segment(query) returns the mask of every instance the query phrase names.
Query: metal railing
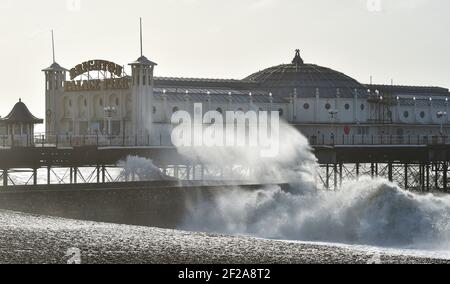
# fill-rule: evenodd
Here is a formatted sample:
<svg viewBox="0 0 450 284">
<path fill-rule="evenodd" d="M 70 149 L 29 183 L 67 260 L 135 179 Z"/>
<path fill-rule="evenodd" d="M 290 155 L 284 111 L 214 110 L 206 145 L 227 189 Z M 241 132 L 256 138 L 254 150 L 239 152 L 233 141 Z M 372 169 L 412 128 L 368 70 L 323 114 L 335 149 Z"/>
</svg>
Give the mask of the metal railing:
<svg viewBox="0 0 450 284">
<path fill-rule="evenodd" d="M 309 136 L 308 139 L 311 145 L 315 146 L 338 145 L 443 145 L 450 144 L 450 136 L 421 135 L 345 135 L 341 136 L 325 135 L 319 136 Z"/>
<path fill-rule="evenodd" d="M 31 137 L 27 135 L 0 135 L 0 147 L 6 148 L 13 147 L 78 147 L 85 146 L 108 147 L 128 147 L 173 146 L 170 136 L 166 135 L 152 136 L 142 136 L 104 135 L 53 135 L 37 134 Z M 358 145 L 450 145 L 450 136 L 404 135 L 406 136 L 392 135 L 345 135 L 341 136 L 325 135 L 319 136 L 307 136 L 309 143 L 313 146 Z"/>
</svg>

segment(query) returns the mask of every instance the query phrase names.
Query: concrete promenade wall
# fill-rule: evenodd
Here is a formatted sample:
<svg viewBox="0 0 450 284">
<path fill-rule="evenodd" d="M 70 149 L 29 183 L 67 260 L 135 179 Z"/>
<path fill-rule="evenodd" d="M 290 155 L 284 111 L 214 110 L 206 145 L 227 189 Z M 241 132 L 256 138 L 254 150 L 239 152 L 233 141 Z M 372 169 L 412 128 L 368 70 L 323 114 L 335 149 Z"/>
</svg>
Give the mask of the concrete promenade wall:
<svg viewBox="0 0 450 284">
<path fill-rule="evenodd" d="M 169 186 L 137 184 L 130 184 L 90 185 L 78 185 L 52 186 L 47 188 L 43 185 L 38 188 L 29 187 L 21 189 L 17 188 L 0 191 L 0 209 L 9 210 L 33 214 L 44 215 L 74 219 L 135 225 L 150 226 L 165 228 L 175 228 L 179 226 L 188 212 L 189 206 L 196 206 L 198 202 L 213 199 L 222 192 L 236 188 L 236 186 L 210 185 L 202 186 L 198 185 L 182 186 Z M 262 187 L 261 185 L 243 185 L 239 190 L 254 190 Z"/>
</svg>

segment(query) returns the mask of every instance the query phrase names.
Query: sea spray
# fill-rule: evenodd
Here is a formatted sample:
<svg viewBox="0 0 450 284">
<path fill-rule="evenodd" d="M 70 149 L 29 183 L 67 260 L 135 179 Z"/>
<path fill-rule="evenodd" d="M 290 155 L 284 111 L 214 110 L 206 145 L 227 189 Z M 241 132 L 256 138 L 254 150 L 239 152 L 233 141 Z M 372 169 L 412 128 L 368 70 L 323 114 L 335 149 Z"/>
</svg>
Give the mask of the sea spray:
<svg viewBox="0 0 450 284">
<path fill-rule="evenodd" d="M 191 206 L 182 228 L 187 230 L 250 235 L 259 237 L 292 240 L 374 245 L 392 247 L 429 248 L 450 249 L 450 196 L 422 195 L 404 191 L 394 184 L 382 179 L 373 179 L 366 177 L 351 181 L 345 181 L 338 192 L 320 190 L 316 175 L 318 166 L 305 137 L 289 125 L 282 125 L 281 153 L 277 158 L 269 160 L 261 158 L 248 149 L 236 148 L 210 149 L 206 148 L 186 149 L 179 149 L 180 153 L 199 160 L 208 165 L 244 164 L 254 168 L 253 177 L 262 183 L 268 182 L 287 181 L 291 184 L 291 191 L 282 190 L 279 186 L 266 186 L 254 192 L 237 188 L 216 196 L 213 200 L 200 198 L 195 202 L 196 206 Z"/>
<path fill-rule="evenodd" d="M 123 173 L 126 180 L 141 181 L 162 180 L 166 180 L 170 177 L 165 176 L 157 166 L 155 166 L 151 160 L 135 156 L 128 156 L 126 160 L 119 162 L 118 166 L 123 169 Z"/>
<path fill-rule="evenodd" d="M 281 123 L 280 128 L 279 154 L 275 157 L 264 157 L 259 154 L 264 149 L 260 146 L 243 146 L 205 147 L 207 146 L 181 147 L 177 148 L 178 152 L 192 161 L 198 161 L 208 167 L 213 168 L 217 167 L 251 169 L 246 176 L 239 175 L 247 179 L 256 180 L 260 182 L 297 182 L 310 183 L 309 186 L 315 187 L 315 174 L 317 170 L 317 161 L 306 138 L 295 129 L 285 123 Z M 223 179 L 230 179 L 230 177 L 225 175 Z"/>
</svg>

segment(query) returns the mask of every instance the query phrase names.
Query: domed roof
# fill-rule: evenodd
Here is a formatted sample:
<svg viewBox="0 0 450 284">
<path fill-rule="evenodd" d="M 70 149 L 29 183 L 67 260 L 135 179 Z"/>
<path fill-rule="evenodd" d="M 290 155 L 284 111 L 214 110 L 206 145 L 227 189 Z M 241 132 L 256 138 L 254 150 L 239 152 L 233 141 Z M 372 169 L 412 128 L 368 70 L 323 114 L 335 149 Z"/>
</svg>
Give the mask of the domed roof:
<svg viewBox="0 0 450 284">
<path fill-rule="evenodd" d="M 47 68 L 42 70 L 42 71 L 46 72 L 44 71 L 68 71 L 68 70 L 60 66 L 58 63 L 54 62 L 51 66 Z"/>
<path fill-rule="evenodd" d="M 8 123 L 17 123 L 34 124 L 38 124 L 43 123 L 43 120 L 35 117 L 29 110 L 25 104 L 20 100 L 19 101 L 19 102 L 15 104 L 15 105 L 10 113 L 4 118 L 0 119 L 0 121 L 2 121 Z"/>
<path fill-rule="evenodd" d="M 251 81 L 257 83 L 262 87 L 270 90 L 275 96 L 290 96 L 296 90 L 298 97 L 310 97 L 315 95 L 318 88 L 321 97 L 335 97 L 338 93 L 342 97 L 353 97 L 356 89 L 359 95 L 366 95 L 366 88 L 356 80 L 340 72 L 324 67 L 312 64 L 305 64 L 300 55 L 300 50 L 296 50 L 296 54 L 291 64 L 284 64 L 268 68 L 253 74 L 243 80 Z"/>
<path fill-rule="evenodd" d="M 130 65 L 141 65 L 154 66 L 158 65 L 154 62 L 150 61 L 147 57 L 143 56 L 140 57 L 135 61 L 134 62 L 129 64 Z"/>
</svg>

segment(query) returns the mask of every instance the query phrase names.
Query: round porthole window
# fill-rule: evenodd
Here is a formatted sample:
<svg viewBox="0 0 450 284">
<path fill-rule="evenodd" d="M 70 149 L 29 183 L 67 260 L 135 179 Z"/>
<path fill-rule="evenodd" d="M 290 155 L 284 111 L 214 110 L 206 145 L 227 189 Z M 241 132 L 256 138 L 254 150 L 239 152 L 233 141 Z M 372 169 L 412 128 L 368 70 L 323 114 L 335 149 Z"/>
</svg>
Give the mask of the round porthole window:
<svg viewBox="0 0 450 284">
<path fill-rule="evenodd" d="M 404 112 L 404 117 L 407 118 L 409 117 L 409 112 L 407 111 Z"/>
<path fill-rule="evenodd" d="M 330 110 L 331 108 L 331 106 L 328 102 L 325 106 L 326 111 L 327 110 Z"/>
<path fill-rule="evenodd" d="M 350 104 L 345 104 L 345 109 L 348 110 L 350 109 Z"/>
<path fill-rule="evenodd" d="M 304 104 L 304 109 L 307 110 L 310 108 L 310 105 L 307 103 Z"/>
</svg>

